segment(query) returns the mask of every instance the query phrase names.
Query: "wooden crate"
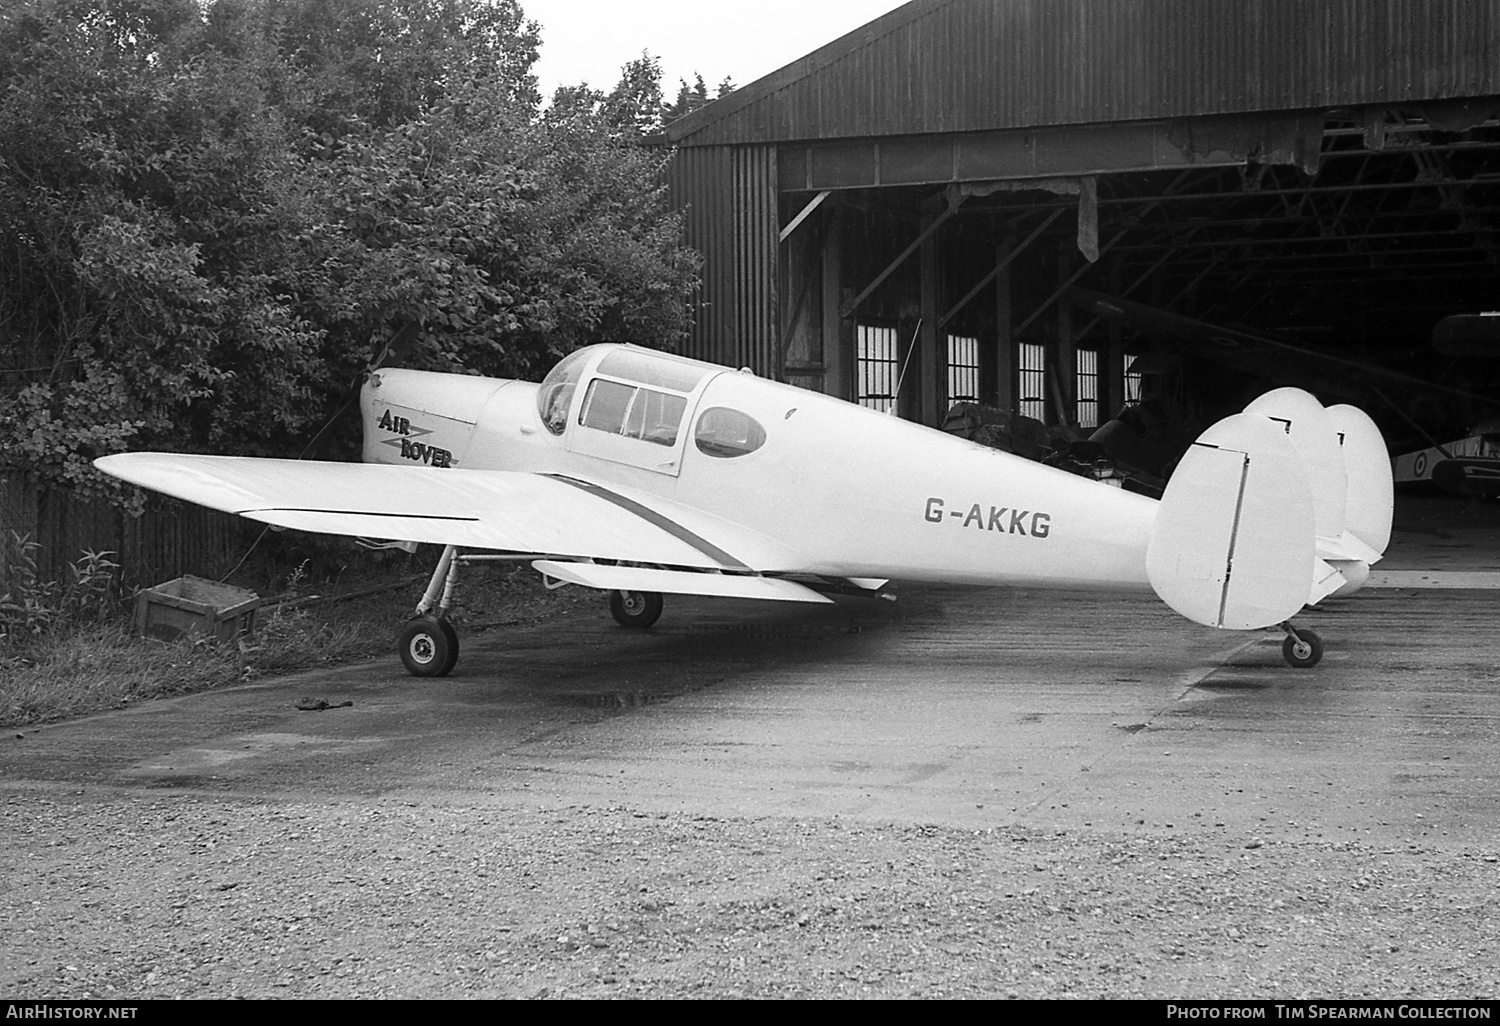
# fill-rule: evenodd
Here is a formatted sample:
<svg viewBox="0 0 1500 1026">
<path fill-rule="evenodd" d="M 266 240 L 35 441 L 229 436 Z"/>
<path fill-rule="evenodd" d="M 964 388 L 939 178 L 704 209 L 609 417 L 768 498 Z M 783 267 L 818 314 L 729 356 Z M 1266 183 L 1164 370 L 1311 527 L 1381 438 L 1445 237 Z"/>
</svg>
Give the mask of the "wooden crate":
<svg viewBox="0 0 1500 1026">
<path fill-rule="evenodd" d="M 207 636 L 229 641 L 240 634 L 253 632 L 256 612 L 262 601 L 255 592 L 193 576 L 187 575 L 140 592 L 136 600 L 135 625 L 136 633 L 165 640 L 174 640 L 186 636 Z"/>
</svg>

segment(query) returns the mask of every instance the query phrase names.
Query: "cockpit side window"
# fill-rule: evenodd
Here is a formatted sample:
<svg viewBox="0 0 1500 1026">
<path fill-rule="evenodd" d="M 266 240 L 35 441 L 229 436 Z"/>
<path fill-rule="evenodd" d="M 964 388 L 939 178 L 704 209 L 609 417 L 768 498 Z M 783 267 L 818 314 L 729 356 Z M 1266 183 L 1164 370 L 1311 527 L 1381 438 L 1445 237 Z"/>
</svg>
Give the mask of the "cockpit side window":
<svg viewBox="0 0 1500 1026">
<path fill-rule="evenodd" d="M 679 427 L 686 409 L 686 397 L 604 379 L 596 379 L 589 384 L 580 412 L 579 421 L 583 426 L 668 447 L 676 446 Z"/>
<path fill-rule="evenodd" d="M 697 448 L 707 455 L 719 458 L 732 458 L 746 455 L 759 449 L 766 441 L 766 432 L 759 422 L 745 413 L 726 407 L 714 407 L 705 411 L 698 420 L 694 438 Z"/>
<path fill-rule="evenodd" d="M 588 354 L 582 349 L 564 358 L 543 379 L 537 394 L 538 412 L 543 423 L 549 432 L 555 435 L 561 435 L 565 429 L 572 400 Z"/>
</svg>

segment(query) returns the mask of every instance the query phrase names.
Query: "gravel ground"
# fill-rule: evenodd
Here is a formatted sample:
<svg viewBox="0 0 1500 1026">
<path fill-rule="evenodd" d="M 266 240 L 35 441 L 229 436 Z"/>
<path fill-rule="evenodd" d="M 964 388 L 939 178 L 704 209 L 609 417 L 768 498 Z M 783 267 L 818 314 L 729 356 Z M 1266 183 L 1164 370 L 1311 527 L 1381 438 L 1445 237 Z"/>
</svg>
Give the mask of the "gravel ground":
<svg viewBox="0 0 1500 1026">
<path fill-rule="evenodd" d="M 1183 668 L 1222 658 L 1160 613 L 1125 603 L 997 595 L 905 597 L 900 616 L 839 609 L 821 621 L 686 608 L 654 637 L 621 636 L 597 609 L 485 640 L 476 627 L 463 673 L 435 691 L 415 689 L 388 664 L 259 684 L 30 732 L 0 756 L 0 996 L 27 999 L 227 997 L 1023 997 L 1495 1000 L 1500 994 L 1500 836 L 1495 828 L 1496 648 L 1492 593 L 1374 591 L 1350 613 L 1319 615 L 1338 644 L 1318 673 L 1297 679 L 1255 652 L 1229 657 L 1211 673 L 1161 679 L 1161 647 Z M 1403 567 L 1495 566 L 1500 537 L 1485 506 L 1483 549 L 1447 527 Z M 346 719 L 302 720 L 292 704 L 305 693 L 354 699 Z M 594 708 L 634 694 L 641 708 Z"/>
<path fill-rule="evenodd" d="M 289 803 L 195 794 L 12 787 L 0 800 L 0 992 L 16 998 L 483 997 L 819 998 L 824 997 L 1495 998 L 1500 977 L 1500 860 L 1494 850 L 1120 834 L 1101 831 L 1036 833 L 821 819 L 719 818 L 597 807 L 446 803 L 421 795 Z"/>
</svg>

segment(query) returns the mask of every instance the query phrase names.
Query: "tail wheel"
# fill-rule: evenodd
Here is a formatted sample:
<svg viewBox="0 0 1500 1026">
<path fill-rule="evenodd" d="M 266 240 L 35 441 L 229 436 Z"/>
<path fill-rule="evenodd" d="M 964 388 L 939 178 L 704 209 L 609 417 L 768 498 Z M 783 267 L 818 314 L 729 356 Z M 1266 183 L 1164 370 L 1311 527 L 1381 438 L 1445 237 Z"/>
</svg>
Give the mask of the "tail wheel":
<svg viewBox="0 0 1500 1026">
<path fill-rule="evenodd" d="M 611 591 L 610 596 L 610 611 L 616 622 L 625 627 L 646 628 L 655 623 L 663 611 L 663 598 L 660 593 L 631 591 Z"/>
<path fill-rule="evenodd" d="M 459 648 L 456 632 L 446 620 L 424 616 L 412 620 L 402 629 L 398 643 L 398 653 L 409 674 L 421 677 L 435 677 L 447 675 L 457 662 Z"/>
<path fill-rule="evenodd" d="M 1294 634 L 1288 634 L 1283 643 L 1283 657 L 1290 666 L 1301 668 L 1308 668 L 1319 664 L 1323 654 L 1323 644 L 1319 635 L 1308 629 L 1298 628 Z"/>
</svg>

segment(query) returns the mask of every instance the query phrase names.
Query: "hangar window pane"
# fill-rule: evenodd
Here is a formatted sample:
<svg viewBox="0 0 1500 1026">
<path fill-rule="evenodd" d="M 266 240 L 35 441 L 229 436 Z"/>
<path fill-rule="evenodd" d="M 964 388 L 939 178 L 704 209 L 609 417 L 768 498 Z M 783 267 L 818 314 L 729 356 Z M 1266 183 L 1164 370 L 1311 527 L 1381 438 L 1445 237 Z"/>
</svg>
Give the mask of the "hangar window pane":
<svg viewBox="0 0 1500 1026">
<path fill-rule="evenodd" d="M 1018 389 L 1018 411 L 1021 415 L 1045 422 L 1046 407 L 1045 400 L 1045 350 L 1041 344 L 1019 343 L 1017 349 Z"/>
<path fill-rule="evenodd" d="M 884 412 L 891 412 L 895 409 L 899 382 L 899 337 L 896 328 L 861 324 L 857 328 L 857 354 L 856 365 L 857 401 L 861 405 Z"/>
<path fill-rule="evenodd" d="M 1097 351 L 1079 348 L 1076 352 L 1076 413 L 1077 423 L 1080 428 L 1096 428 L 1099 423 L 1099 388 L 1098 355 Z"/>
<path fill-rule="evenodd" d="M 1138 404 L 1142 397 L 1142 372 L 1132 369 L 1125 372 L 1124 379 L 1124 405 L 1129 406 Z"/>
<path fill-rule="evenodd" d="M 965 401 L 978 402 L 980 387 L 980 358 L 978 338 L 965 336 L 947 335 L 948 359 L 948 403 L 953 403 Z"/>
</svg>

